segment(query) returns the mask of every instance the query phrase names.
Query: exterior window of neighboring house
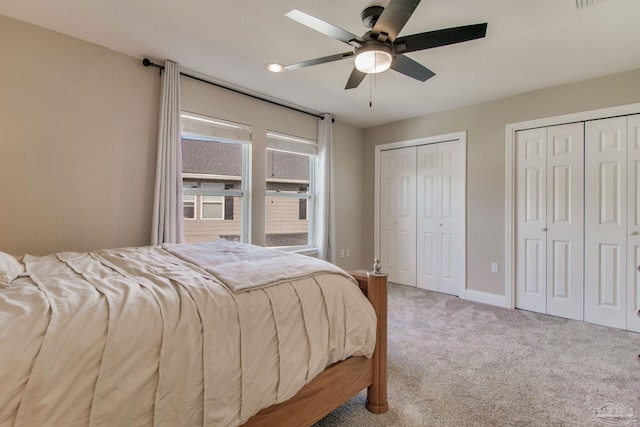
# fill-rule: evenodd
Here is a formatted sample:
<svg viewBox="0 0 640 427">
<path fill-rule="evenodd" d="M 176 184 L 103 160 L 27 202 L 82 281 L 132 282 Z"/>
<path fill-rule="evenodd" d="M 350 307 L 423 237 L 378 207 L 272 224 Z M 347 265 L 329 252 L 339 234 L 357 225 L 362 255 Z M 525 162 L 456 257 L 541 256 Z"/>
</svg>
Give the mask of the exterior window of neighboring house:
<svg viewBox="0 0 640 427">
<path fill-rule="evenodd" d="M 201 220 L 225 220 L 224 211 L 224 206 L 225 196 L 208 196 L 204 195 L 206 196 L 201 196 Z"/>
<path fill-rule="evenodd" d="M 185 242 L 190 243 L 212 241 L 221 238 L 234 241 L 250 242 L 250 176 L 251 130 L 249 126 L 187 112 L 182 112 L 181 117 L 182 134 L 183 180 L 183 194 L 185 218 L 184 227 Z"/>
<path fill-rule="evenodd" d="M 301 220 L 307 220 L 308 216 L 308 205 L 307 200 L 306 198 L 303 198 L 299 199 L 299 210 L 298 219 Z M 307 192 L 307 187 L 299 187 L 299 192 L 303 192 L 301 193 Z"/>
<path fill-rule="evenodd" d="M 196 202 L 196 195 L 183 195 L 183 205 L 184 211 L 183 215 L 185 220 L 192 220 L 197 218 L 195 217 L 196 210 L 195 206 Z"/>
<path fill-rule="evenodd" d="M 269 247 L 285 247 L 299 249 L 311 247 L 313 243 L 313 208 L 314 196 L 313 175 L 315 159 L 317 154 L 317 142 L 284 134 L 268 131 L 267 136 L 266 182 L 267 186 L 267 193 L 265 215 L 265 244 Z"/>
</svg>

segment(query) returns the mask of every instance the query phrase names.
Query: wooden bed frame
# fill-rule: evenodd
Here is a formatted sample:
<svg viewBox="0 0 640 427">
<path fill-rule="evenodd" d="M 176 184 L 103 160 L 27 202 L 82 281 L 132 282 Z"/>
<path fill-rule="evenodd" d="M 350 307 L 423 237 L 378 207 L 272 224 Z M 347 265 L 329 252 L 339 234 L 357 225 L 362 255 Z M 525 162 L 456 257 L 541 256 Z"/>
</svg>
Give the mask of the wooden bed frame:
<svg viewBox="0 0 640 427">
<path fill-rule="evenodd" d="M 363 389 L 368 387 L 366 408 L 374 414 L 386 413 L 388 409 L 387 392 L 387 275 L 373 272 L 356 271 L 350 273 L 357 281 L 362 291 L 374 307 L 377 318 L 376 344 L 373 356 L 370 360 L 362 356 L 349 358 L 330 366 L 305 386 L 292 398 L 282 403 L 263 409 L 245 423 L 243 427 L 268 426 L 278 426 L 287 427 L 310 426 L 324 417 Z"/>
</svg>

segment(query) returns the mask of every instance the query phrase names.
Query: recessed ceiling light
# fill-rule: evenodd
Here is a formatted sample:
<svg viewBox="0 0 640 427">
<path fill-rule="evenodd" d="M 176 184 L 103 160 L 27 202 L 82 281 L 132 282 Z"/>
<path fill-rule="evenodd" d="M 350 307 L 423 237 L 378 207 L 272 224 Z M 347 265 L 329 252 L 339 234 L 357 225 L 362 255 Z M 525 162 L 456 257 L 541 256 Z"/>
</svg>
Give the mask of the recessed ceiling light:
<svg viewBox="0 0 640 427">
<path fill-rule="evenodd" d="M 275 73 L 280 72 L 281 72 L 284 70 L 284 66 L 283 64 L 275 63 L 270 63 L 265 66 L 267 70 Z"/>
</svg>

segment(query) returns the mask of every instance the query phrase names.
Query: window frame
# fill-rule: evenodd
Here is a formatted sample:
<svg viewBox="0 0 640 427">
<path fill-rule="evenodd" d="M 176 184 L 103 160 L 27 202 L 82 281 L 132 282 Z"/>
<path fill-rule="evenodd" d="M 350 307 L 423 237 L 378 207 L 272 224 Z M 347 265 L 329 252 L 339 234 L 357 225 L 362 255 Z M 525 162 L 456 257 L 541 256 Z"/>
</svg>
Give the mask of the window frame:
<svg viewBox="0 0 640 427">
<path fill-rule="evenodd" d="M 240 241 L 244 243 L 251 243 L 251 180 L 252 176 L 251 143 L 251 127 L 245 125 L 182 110 L 181 115 L 181 139 L 187 139 L 221 143 L 239 144 L 241 148 L 241 175 L 232 178 L 239 178 L 241 184 L 239 188 L 194 188 L 182 187 L 183 195 L 195 195 L 202 200 L 202 196 L 219 196 L 223 197 L 222 219 L 200 219 L 206 221 L 225 221 L 224 197 L 238 197 L 240 202 Z M 217 178 L 224 179 L 229 177 L 225 175 L 208 175 L 189 173 L 182 173 L 183 183 L 185 178 L 202 178 L 213 179 Z M 199 216 L 202 217 L 202 208 Z"/>
<path fill-rule="evenodd" d="M 200 195 L 200 220 L 205 221 L 221 221 L 225 220 L 225 202 L 226 196 L 212 195 L 206 194 L 208 195 Z M 218 217 L 204 217 L 205 211 L 205 204 L 219 204 L 221 207 L 220 211 L 221 215 Z M 204 199 L 208 197 L 216 197 L 222 200 L 208 201 Z"/>
<path fill-rule="evenodd" d="M 268 130 L 267 135 L 266 159 L 270 150 L 272 150 L 307 156 L 309 159 L 309 180 L 307 186 L 307 193 L 303 193 L 283 192 L 275 190 L 266 190 L 265 205 L 265 213 L 266 211 L 266 202 L 269 197 L 280 198 L 294 198 L 298 200 L 306 200 L 307 209 L 308 233 L 307 243 L 304 245 L 282 246 L 270 246 L 282 250 L 300 252 L 308 252 L 315 249 L 315 201 L 316 197 L 315 190 L 315 167 L 317 156 L 317 141 L 302 138 Z M 302 150 L 296 151 L 295 146 L 298 144 L 305 144 L 301 146 Z M 265 244 L 266 242 L 266 225 L 267 217 L 265 214 Z M 269 177 L 265 177 L 265 182 L 269 183 Z"/>
<path fill-rule="evenodd" d="M 197 211 L 196 207 L 198 203 L 198 196 L 196 195 L 185 194 L 183 190 L 183 219 L 189 221 L 193 221 L 197 219 Z M 185 202 L 188 202 L 193 203 L 193 215 L 192 217 L 188 217 L 184 215 Z M 193 196 L 193 200 L 186 200 L 185 197 L 186 196 L 190 197 Z"/>
</svg>

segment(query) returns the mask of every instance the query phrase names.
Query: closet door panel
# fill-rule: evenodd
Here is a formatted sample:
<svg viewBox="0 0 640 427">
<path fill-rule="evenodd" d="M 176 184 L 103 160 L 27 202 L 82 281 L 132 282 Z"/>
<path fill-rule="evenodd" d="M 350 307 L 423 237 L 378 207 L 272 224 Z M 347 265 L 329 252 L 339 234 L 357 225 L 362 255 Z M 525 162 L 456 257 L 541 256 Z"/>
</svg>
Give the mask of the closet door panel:
<svg viewBox="0 0 640 427">
<path fill-rule="evenodd" d="M 583 221 L 584 187 L 584 125 L 580 123 L 547 127 L 547 156 L 546 160 L 547 182 L 547 228 L 546 243 L 547 265 L 546 283 L 547 289 L 547 313 L 567 318 L 583 320 L 583 245 L 584 225 Z"/>
<path fill-rule="evenodd" d="M 586 122 L 585 129 L 585 321 L 623 329 L 626 325 L 627 227 L 627 121 L 625 117 Z"/>
<path fill-rule="evenodd" d="M 416 286 L 416 189 L 416 147 L 409 147 L 397 150 L 397 159 L 398 171 L 397 178 L 399 185 L 397 189 L 397 221 L 398 245 L 397 253 L 398 257 L 397 262 L 398 267 L 397 272 L 397 282 L 405 285 Z"/>
<path fill-rule="evenodd" d="M 465 167 L 462 142 L 458 140 L 446 143 L 434 144 L 437 148 L 438 170 L 438 215 L 437 230 L 439 257 L 437 291 L 445 293 L 460 296 L 464 293 L 464 280 L 462 273 L 465 269 L 463 236 L 464 230 L 464 207 L 462 203 L 464 199 L 464 187 Z"/>
<path fill-rule="evenodd" d="M 627 329 L 636 332 L 640 332 L 640 318 L 638 314 L 640 309 L 640 265 L 640 115 L 628 116 L 627 127 L 628 186 L 627 217 L 627 249 L 628 253 L 627 264 L 627 306 L 626 310 L 627 316 Z"/>
<path fill-rule="evenodd" d="M 417 247 L 417 286 L 421 288 L 436 291 L 438 290 L 438 222 L 438 190 L 439 186 L 438 173 L 438 153 L 437 144 L 418 146 L 417 151 L 417 192 L 418 196 L 417 221 L 418 242 Z"/>
<path fill-rule="evenodd" d="M 542 128 L 520 131 L 516 133 L 516 230 L 516 280 L 515 307 L 538 312 L 546 313 L 547 288 L 546 283 L 546 231 L 547 223 L 546 129 Z"/>
<path fill-rule="evenodd" d="M 382 270 L 388 273 L 390 282 L 397 282 L 397 267 L 396 263 L 397 259 L 396 251 L 397 243 L 397 186 L 397 153 L 393 150 L 382 151 L 380 157 L 381 206 L 380 213 L 380 236 L 381 258 Z"/>
</svg>

